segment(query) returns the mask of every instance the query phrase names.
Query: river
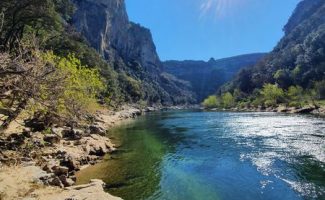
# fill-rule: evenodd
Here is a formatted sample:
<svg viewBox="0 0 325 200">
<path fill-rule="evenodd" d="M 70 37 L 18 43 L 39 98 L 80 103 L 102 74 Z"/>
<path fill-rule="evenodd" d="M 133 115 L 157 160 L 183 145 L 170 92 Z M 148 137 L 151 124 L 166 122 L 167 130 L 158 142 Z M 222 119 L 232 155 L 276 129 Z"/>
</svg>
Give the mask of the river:
<svg viewBox="0 0 325 200">
<path fill-rule="evenodd" d="M 291 115 L 272 113 L 244 113 L 189 111 L 171 111 L 167 112 L 155 113 L 143 116 L 133 122 L 125 124 L 110 131 L 109 135 L 119 147 L 116 153 L 106 156 L 104 162 L 90 167 L 78 173 L 78 183 L 85 183 L 94 178 L 103 179 L 107 184 L 107 191 L 126 200 L 246 200 L 276 200 L 325 199 L 325 119 L 308 115 Z"/>
</svg>

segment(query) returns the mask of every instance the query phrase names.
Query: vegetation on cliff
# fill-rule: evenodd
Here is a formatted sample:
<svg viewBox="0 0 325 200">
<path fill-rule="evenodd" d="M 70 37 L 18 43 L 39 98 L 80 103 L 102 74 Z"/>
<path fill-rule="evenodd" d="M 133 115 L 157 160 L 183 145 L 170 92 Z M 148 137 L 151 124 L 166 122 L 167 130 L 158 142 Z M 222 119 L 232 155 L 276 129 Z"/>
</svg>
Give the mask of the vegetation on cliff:
<svg viewBox="0 0 325 200">
<path fill-rule="evenodd" d="M 316 83 L 315 88 L 309 90 L 305 90 L 300 86 L 291 86 L 286 90 L 282 89 L 282 88 L 275 84 L 265 84 L 263 88 L 254 90 L 253 94 L 245 97 L 243 93 L 239 90 L 235 90 L 234 93 L 227 92 L 221 95 L 214 95 L 210 96 L 203 101 L 202 105 L 207 108 L 217 108 L 221 109 L 225 108 L 228 109 L 233 108 L 244 109 L 262 107 L 272 107 L 274 108 L 280 105 L 291 107 L 301 108 L 305 106 L 312 105 L 316 107 L 325 105 L 324 99 L 321 95 L 323 94 L 325 85 L 325 81 L 321 81 Z"/>
<path fill-rule="evenodd" d="M 325 42 L 325 20 L 324 16 L 325 8 L 325 1 L 317 0 L 310 1 L 306 0 L 299 3 L 288 23 L 284 29 L 285 35 L 271 53 L 270 53 L 261 61 L 253 67 L 241 70 L 233 80 L 225 85 L 219 90 L 218 95 L 222 96 L 227 93 L 231 93 L 235 99 L 235 104 L 232 106 L 274 106 L 280 104 L 285 104 L 289 106 L 302 106 L 306 104 L 317 104 L 325 99 Z"/>
<path fill-rule="evenodd" d="M 0 69 L 0 86 L 1 96 L 0 100 L 1 112 L 4 116 L 1 128 L 5 128 L 24 111 L 31 119 L 36 118 L 47 126 L 58 121 L 64 121 L 67 123 L 75 123 L 82 118 L 96 106 L 99 99 L 107 97 L 108 90 L 105 89 L 109 82 L 100 75 L 100 69 L 96 65 L 100 63 L 94 59 L 87 59 L 96 54 L 91 48 L 73 38 L 73 34 L 66 34 L 69 27 L 66 23 L 71 17 L 73 10 L 73 6 L 68 0 L 46 1 L 33 0 L 13 1 L 4 0 L 0 2 L 2 10 L 0 22 L 1 26 L 0 39 L 1 50 Z M 79 44 L 75 51 L 56 45 L 55 39 L 60 37 L 64 37 L 72 43 Z M 83 49 L 87 50 L 92 53 L 85 53 L 86 59 L 80 53 Z M 81 59 L 85 60 L 88 62 L 82 62 Z M 91 68 L 89 64 L 93 64 Z"/>
<path fill-rule="evenodd" d="M 161 63 L 155 49 L 149 30 L 128 21 L 124 3 L 107 2 L 109 6 L 104 6 L 96 1 L 48 0 L 2 0 L 0 6 L 0 113 L 3 118 L 2 128 L 6 128 L 19 115 L 24 111 L 32 119 L 36 119 L 43 122 L 48 126 L 59 121 L 69 122 L 71 125 L 82 119 L 87 118 L 87 113 L 91 113 L 99 104 L 112 108 L 116 108 L 125 103 L 136 103 L 146 106 L 154 104 L 162 105 L 183 104 L 194 102 L 194 95 L 189 89 L 189 84 L 163 72 L 160 68 Z M 104 53 L 92 39 L 97 38 L 102 27 L 92 27 L 98 28 L 97 35 L 90 35 L 80 28 L 84 22 L 80 15 L 95 15 L 104 23 L 111 23 L 105 21 L 107 12 L 111 16 L 119 19 L 117 24 L 112 24 L 110 31 L 120 33 L 107 38 L 112 44 L 117 40 L 124 40 L 113 46 L 108 46 Z M 92 13 L 91 7 L 99 8 L 96 13 Z M 89 10 L 83 10 L 85 2 Z M 119 10 L 115 10 L 115 6 L 119 6 Z M 132 39 L 125 40 L 124 36 Z M 143 56 L 144 52 L 149 55 Z"/>
<path fill-rule="evenodd" d="M 195 97 L 188 84 L 183 84 L 176 78 L 165 74 L 162 68 L 162 64 L 156 51 L 150 30 L 138 24 L 129 21 L 125 6 L 124 0 L 98 1 L 94 0 L 88 1 L 75 1 L 74 2 L 76 10 L 73 16 L 71 24 L 78 32 L 82 34 L 87 41 L 114 70 L 117 74 L 118 79 L 116 82 L 120 91 L 117 95 L 112 95 L 116 102 L 146 102 L 150 105 L 154 104 L 158 105 L 187 104 L 195 101 Z"/>
</svg>

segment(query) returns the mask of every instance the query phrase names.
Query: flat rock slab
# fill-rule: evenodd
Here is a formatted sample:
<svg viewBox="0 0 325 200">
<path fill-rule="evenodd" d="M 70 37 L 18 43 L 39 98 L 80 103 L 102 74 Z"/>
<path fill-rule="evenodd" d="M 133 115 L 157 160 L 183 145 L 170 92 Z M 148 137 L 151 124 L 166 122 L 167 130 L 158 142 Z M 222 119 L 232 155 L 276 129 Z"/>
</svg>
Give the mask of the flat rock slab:
<svg viewBox="0 0 325 200">
<path fill-rule="evenodd" d="M 9 200 L 64 200 L 68 199 L 75 200 L 121 200 L 121 198 L 113 196 L 105 192 L 103 188 L 104 182 L 100 180 L 92 180 L 89 184 L 74 186 L 63 189 L 57 187 L 53 187 L 47 186 L 42 185 L 40 179 L 48 175 L 47 173 L 38 167 L 34 166 L 29 166 L 25 167 L 8 167 L 0 168 L 0 199 Z"/>
<path fill-rule="evenodd" d="M 36 199 L 45 200 L 54 200 L 63 199 L 84 200 L 122 200 L 121 198 L 113 196 L 105 192 L 103 189 L 104 182 L 100 180 L 92 180 L 89 184 L 75 186 L 67 188 L 63 191 L 57 194 L 41 196 L 40 196 Z"/>
</svg>

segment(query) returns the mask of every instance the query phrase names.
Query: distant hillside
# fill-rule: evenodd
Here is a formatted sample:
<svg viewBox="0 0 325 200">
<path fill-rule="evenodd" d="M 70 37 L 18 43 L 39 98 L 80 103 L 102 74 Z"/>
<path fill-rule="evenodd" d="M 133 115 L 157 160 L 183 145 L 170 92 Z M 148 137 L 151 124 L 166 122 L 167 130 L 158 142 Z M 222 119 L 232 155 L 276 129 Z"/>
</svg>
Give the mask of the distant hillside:
<svg viewBox="0 0 325 200">
<path fill-rule="evenodd" d="M 296 85 L 303 87 L 305 89 L 310 89 L 314 87 L 315 83 L 325 80 L 325 0 L 304 0 L 299 3 L 293 14 L 284 28 L 285 35 L 271 53 L 267 55 L 264 59 L 253 67 L 252 68 L 241 71 L 232 82 L 223 87 L 223 91 L 234 91 L 235 89 L 239 89 L 243 92 L 249 94 L 253 92 L 256 89 L 262 88 L 267 83 L 275 84 L 284 89 L 288 89 L 289 86 Z"/>
<path fill-rule="evenodd" d="M 190 60 L 182 61 L 167 61 L 163 63 L 163 70 L 177 77 L 177 78 L 185 80 L 191 83 L 194 92 L 197 94 L 199 102 L 210 94 L 215 93 L 219 87 L 234 77 L 235 74 L 241 69 L 246 67 L 255 65 L 266 54 L 262 53 L 258 53 L 252 54 L 238 56 L 216 60 L 212 58 L 207 62 L 203 61 L 194 61 Z"/>
<path fill-rule="evenodd" d="M 234 79 L 221 87 L 215 95 L 211 95 L 203 101 L 203 106 L 210 108 L 233 108 L 247 110 L 259 110 L 264 109 L 268 111 L 275 110 L 279 112 L 310 112 L 325 105 L 325 0 L 303 0 L 298 4 L 296 8 L 284 29 L 285 35 L 279 42 L 272 52 L 265 56 L 262 60 L 252 67 L 243 69 L 236 75 Z M 322 113 L 317 110 L 316 113 Z"/>
</svg>

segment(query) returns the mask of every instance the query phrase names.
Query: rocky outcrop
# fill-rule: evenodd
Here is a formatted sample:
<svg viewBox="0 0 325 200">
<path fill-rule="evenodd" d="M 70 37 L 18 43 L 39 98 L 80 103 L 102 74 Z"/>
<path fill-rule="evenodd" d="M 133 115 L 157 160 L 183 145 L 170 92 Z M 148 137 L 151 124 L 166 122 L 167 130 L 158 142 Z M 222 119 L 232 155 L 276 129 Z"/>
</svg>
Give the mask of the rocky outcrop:
<svg viewBox="0 0 325 200">
<path fill-rule="evenodd" d="M 128 75 L 141 84 L 142 97 L 150 103 L 159 103 L 167 105 L 170 104 L 194 102 L 194 94 L 189 90 L 189 86 L 181 82 L 175 83 L 176 79 L 169 76 L 162 76 L 162 66 L 154 44 L 150 30 L 141 26 L 141 25 L 130 22 L 127 15 L 124 0 L 73 0 L 76 7 L 76 11 L 73 17 L 72 24 L 87 40 L 109 63 L 118 73 Z M 124 88 L 126 93 L 130 93 L 129 88 Z M 134 102 L 139 99 L 133 99 Z"/>
<path fill-rule="evenodd" d="M 123 39 L 127 38 L 127 33 L 129 22 L 125 7 L 124 0 L 74 0 L 74 5 L 75 3 L 77 9 L 74 15 L 73 20 L 73 24 L 77 29 L 88 41 L 97 51 L 107 59 L 111 58 L 115 55 L 114 49 L 119 50 L 122 43 L 124 47 Z"/>
<path fill-rule="evenodd" d="M 114 144 L 106 136 L 106 130 L 112 126 L 128 118 L 134 118 L 143 112 L 139 109 L 130 107 L 124 105 L 118 113 L 103 109 L 92 116 L 94 123 L 89 125 L 81 124 L 78 128 L 62 127 L 53 127 L 43 132 L 33 132 L 31 128 L 27 127 L 22 128 L 15 131 L 8 136 L 0 137 L 0 198 L 9 199 L 20 199 L 24 197 L 32 199 L 67 199 L 71 198 L 76 199 L 119 199 L 103 192 L 103 181 L 96 181 L 84 186 L 70 187 L 75 184 L 76 180 L 75 173 L 85 167 L 89 165 L 95 164 L 101 160 L 105 154 L 109 153 L 115 150 Z M 8 172 L 11 168 L 6 166 L 19 166 L 18 168 Z M 14 186 L 16 190 L 9 190 Z M 38 188 L 34 193 L 35 187 Z M 52 191 L 55 195 L 51 195 Z"/>
<path fill-rule="evenodd" d="M 36 166 L 22 166 L 20 167 L 10 167 L 0 168 L 0 199 L 11 200 L 23 199 L 34 200 L 66 200 L 70 199 L 79 200 L 121 200 L 121 198 L 115 197 L 105 192 L 104 189 L 105 183 L 100 180 L 91 180 L 89 184 L 75 186 L 71 186 L 72 182 L 71 178 L 70 180 L 64 175 L 60 175 L 59 177 L 51 178 L 54 175 L 48 173 L 44 171 L 40 168 Z M 44 187 L 41 185 L 44 180 L 49 180 L 55 185 L 63 187 L 62 183 L 67 187 L 63 189 L 56 187 Z"/>
<path fill-rule="evenodd" d="M 309 0 L 307 1 L 301 1 L 297 6 L 293 14 L 286 25 L 285 24 L 284 30 L 287 34 L 302 23 L 305 20 L 311 17 L 319 7 L 321 7 L 323 3 L 323 0 Z"/>
<path fill-rule="evenodd" d="M 150 30 L 129 21 L 125 6 L 124 0 L 76 0 L 74 2 L 77 8 L 76 12 L 73 19 L 73 23 L 77 30 L 81 32 L 96 50 L 109 61 L 117 60 L 120 56 L 125 62 L 132 61 L 140 62 L 141 66 L 153 76 L 159 76 L 159 71 L 160 61 L 155 48 Z"/>
<path fill-rule="evenodd" d="M 66 188 L 64 191 L 58 194 L 46 197 L 46 200 L 69 199 L 80 200 L 122 200 L 121 198 L 113 196 L 107 193 L 102 189 L 105 185 L 105 183 L 104 182 L 100 180 L 94 179 L 95 180 L 91 180 L 89 184 L 80 185 Z"/>
</svg>

